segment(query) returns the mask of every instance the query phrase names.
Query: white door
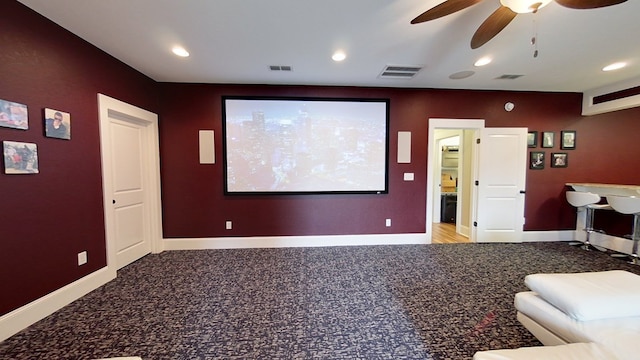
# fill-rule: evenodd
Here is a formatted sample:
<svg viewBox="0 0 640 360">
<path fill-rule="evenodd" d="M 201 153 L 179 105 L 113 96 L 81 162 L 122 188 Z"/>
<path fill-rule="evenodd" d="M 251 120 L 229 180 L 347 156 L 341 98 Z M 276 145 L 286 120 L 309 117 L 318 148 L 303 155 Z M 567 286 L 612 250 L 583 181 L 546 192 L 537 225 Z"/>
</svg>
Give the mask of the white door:
<svg viewBox="0 0 640 360">
<path fill-rule="evenodd" d="M 477 206 L 475 226 L 476 236 L 476 242 L 522 242 L 524 218 L 524 210 L 527 158 L 527 128 L 483 128 L 481 132 L 478 155 L 478 165 Z"/>
<path fill-rule="evenodd" d="M 157 160 L 157 134 L 157 116 L 146 111 L 101 95 L 100 99 L 102 152 L 103 160 L 103 179 L 105 195 L 105 214 L 109 255 L 109 266 L 114 265 L 119 269 L 150 253 L 158 241 L 158 231 L 159 223 L 157 215 L 159 204 L 157 195 L 159 180 Z"/>
<path fill-rule="evenodd" d="M 122 121 L 112 117 L 110 121 L 110 131 L 112 138 L 112 168 L 113 192 L 112 201 L 114 213 L 115 235 L 117 263 L 118 268 L 128 264 L 151 252 L 151 244 L 149 232 L 144 229 L 149 227 L 148 218 L 145 214 L 148 210 L 145 200 L 145 188 L 143 178 L 145 170 L 142 156 L 145 149 L 142 134 L 144 127 L 138 124 L 126 121 Z"/>
</svg>

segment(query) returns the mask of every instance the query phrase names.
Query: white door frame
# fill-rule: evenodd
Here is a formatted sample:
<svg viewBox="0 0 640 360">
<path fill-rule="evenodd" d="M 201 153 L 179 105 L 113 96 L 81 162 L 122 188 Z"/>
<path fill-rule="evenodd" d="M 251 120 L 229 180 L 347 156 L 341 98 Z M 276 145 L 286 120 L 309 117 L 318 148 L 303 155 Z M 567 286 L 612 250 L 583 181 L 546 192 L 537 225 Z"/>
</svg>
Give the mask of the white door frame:
<svg viewBox="0 0 640 360">
<path fill-rule="evenodd" d="M 145 197 L 144 201 L 148 205 L 149 215 L 151 250 L 153 254 L 163 252 L 160 183 L 160 172 L 158 130 L 158 115 L 99 93 L 98 97 L 103 185 L 103 199 L 105 222 L 105 230 L 107 253 L 107 267 L 117 270 L 114 212 L 112 204 L 113 190 L 111 148 L 112 144 L 109 123 L 109 118 L 113 117 L 138 123 L 146 124 L 143 134 L 149 147 L 146 152 L 145 162 L 149 172 L 144 178 Z"/>
<path fill-rule="evenodd" d="M 434 190 L 435 183 L 434 172 L 438 160 L 435 156 L 440 154 L 437 148 L 437 142 L 435 139 L 435 129 L 484 129 L 485 119 L 459 119 L 437 118 L 429 118 L 428 138 L 427 178 L 426 205 L 426 235 L 427 243 L 432 243 L 432 234 Z M 473 231 L 470 231 L 470 240 L 475 242 Z M 477 171 L 477 166 L 473 165 L 474 179 Z M 475 213 L 472 213 L 471 219 L 475 219 Z M 472 196 L 472 201 L 475 201 L 475 196 Z M 472 207 L 475 208 L 475 203 Z"/>
</svg>

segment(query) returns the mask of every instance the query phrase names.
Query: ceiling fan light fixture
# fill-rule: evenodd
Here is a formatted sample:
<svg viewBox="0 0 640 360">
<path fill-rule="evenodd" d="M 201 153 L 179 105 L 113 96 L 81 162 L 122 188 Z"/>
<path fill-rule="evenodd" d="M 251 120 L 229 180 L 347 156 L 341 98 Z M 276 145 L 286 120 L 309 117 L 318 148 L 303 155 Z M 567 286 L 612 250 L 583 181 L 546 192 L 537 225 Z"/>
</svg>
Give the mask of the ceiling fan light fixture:
<svg viewBox="0 0 640 360">
<path fill-rule="evenodd" d="M 500 0 L 500 2 L 503 6 L 507 7 L 516 13 L 528 13 L 535 12 L 548 4 L 553 0 Z"/>
</svg>

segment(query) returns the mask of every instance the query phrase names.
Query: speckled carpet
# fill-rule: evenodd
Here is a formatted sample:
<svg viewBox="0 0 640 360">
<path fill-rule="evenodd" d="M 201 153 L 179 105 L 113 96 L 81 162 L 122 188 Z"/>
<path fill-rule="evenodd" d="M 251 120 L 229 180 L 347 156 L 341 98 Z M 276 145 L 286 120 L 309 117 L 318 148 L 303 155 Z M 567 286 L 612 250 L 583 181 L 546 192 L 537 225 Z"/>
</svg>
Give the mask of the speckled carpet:
<svg viewBox="0 0 640 360">
<path fill-rule="evenodd" d="M 147 256 L 119 271 L 118 278 L 0 344 L 0 359 L 87 359 L 121 356 L 139 356 L 146 359 L 469 359 L 479 350 L 540 345 L 516 320 L 512 296 L 525 289 L 523 282 L 525 274 L 541 272 L 574 272 L 622 269 L 638 273 L 640 269 L 598 251 L 587 252 L 563 243 L 526 243 L 522 244 L 463 244 L 261 249 L 172 251 Z"/>
</svg>

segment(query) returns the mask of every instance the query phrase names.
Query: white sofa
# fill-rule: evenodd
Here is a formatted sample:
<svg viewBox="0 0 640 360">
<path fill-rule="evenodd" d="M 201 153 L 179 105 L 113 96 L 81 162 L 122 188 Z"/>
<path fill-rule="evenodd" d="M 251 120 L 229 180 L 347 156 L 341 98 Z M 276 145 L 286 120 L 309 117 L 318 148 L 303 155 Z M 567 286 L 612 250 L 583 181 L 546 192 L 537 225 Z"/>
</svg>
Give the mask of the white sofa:
<svg viewBox="0 0 640 360">
<path fill-rule="evenodd" d="M 576 343 L 574 344 L 569 344 L 553 346 L 527 347 L 516 349 L 508 349 L 484 351 L 478 352 L 474 355 L 473 360 L 530 360 L 534 359 L 547 360 L 611 360 L 617 358 L 603 346 L 593 343 Z"/>
<path fill-rule="evenodd" d="M 640 276 L 626 271 L 616 270 L 610 271 L 568 274 L 538 274 L 528 275 L 524 282 L 531 291 L 516 294 L 514 302 L 517 312 L 517 319 L 545 346 L 506 350 L 495 350 L 476 353 L 473 360 L 521 359 L 622 359 L 627 360 L 640 359 L 638 348 L 640 344 Z"/>
</svg>

